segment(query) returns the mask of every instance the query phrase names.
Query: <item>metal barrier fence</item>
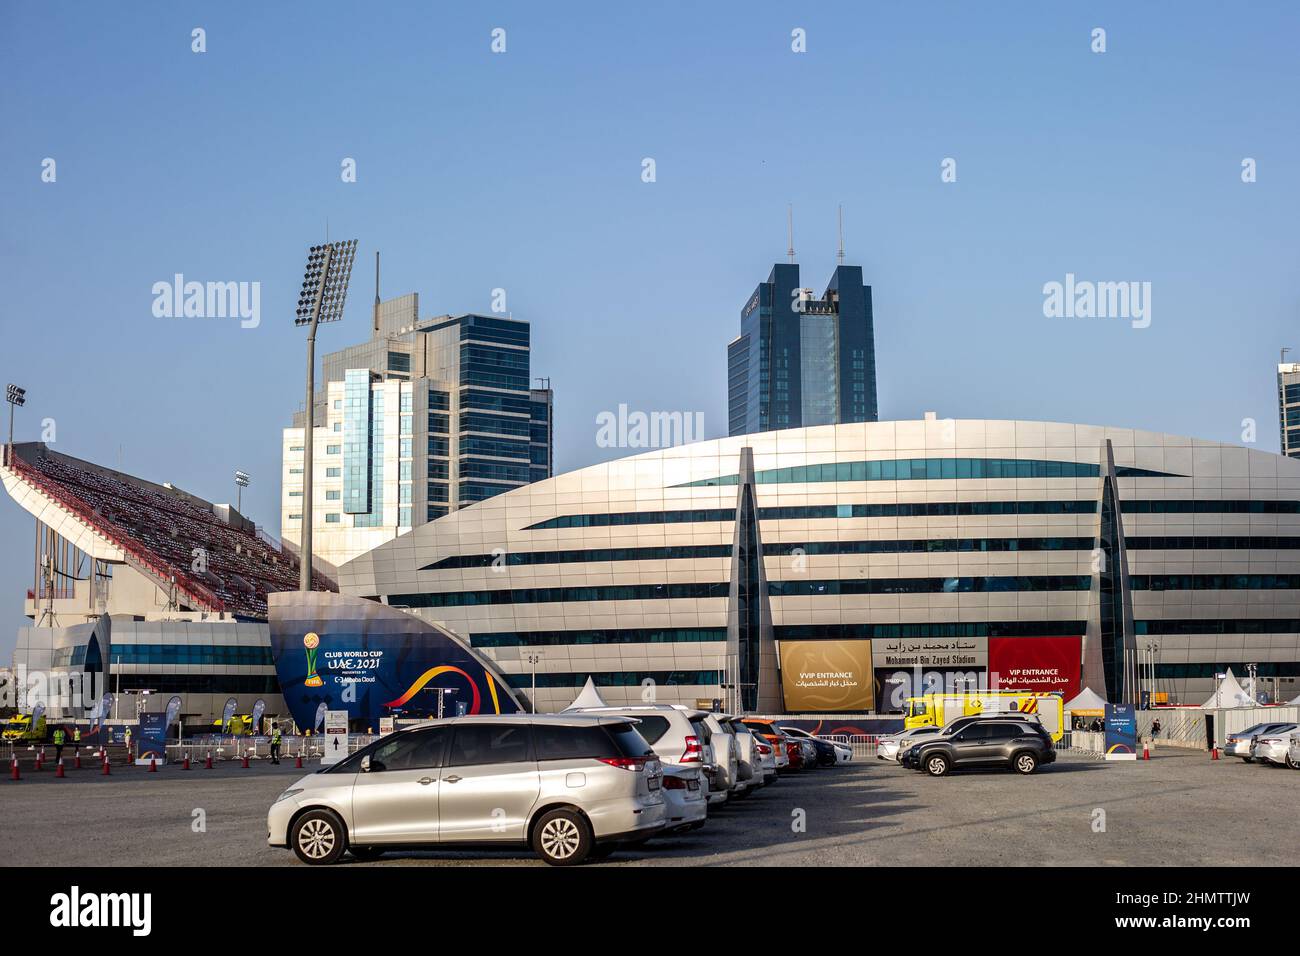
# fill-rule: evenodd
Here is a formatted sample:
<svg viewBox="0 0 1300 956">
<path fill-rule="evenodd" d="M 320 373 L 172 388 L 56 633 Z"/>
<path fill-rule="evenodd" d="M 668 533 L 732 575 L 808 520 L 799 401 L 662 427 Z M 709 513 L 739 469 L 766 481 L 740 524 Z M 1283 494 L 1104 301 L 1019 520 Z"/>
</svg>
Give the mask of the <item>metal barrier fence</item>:
<svg viewBox="0 0 1300 956">
<path fill-rule="evenodd" d="M 874 758 L 877 750 L 879 735 L 844 735 L 832 734 L 830 735 L 819 735 L 820 739 L 838 742 L 848 745 L 852 750 L 854 760 Z"/>
<path fill-rule="evenodd" d="M 270 739 L 266 737 L 247 737 L 215 736 L 188 739 L 166 745 L 167 761 L 182 762 L 187 755 L 192 763 L 203 762 L 210 753 L 214 761 L 238 760 L 246 756 L 251 760 L 270 759 Z M 287 736 L 282 738 L 280 759 L 293 759 L 300 756 L 305 760 L 320 759 L 323 755 L 324 737 Z M 348 735 L 348 754 L 353 753 L 375 741 L 379 737 L 372 735 Z"/>
</svg>

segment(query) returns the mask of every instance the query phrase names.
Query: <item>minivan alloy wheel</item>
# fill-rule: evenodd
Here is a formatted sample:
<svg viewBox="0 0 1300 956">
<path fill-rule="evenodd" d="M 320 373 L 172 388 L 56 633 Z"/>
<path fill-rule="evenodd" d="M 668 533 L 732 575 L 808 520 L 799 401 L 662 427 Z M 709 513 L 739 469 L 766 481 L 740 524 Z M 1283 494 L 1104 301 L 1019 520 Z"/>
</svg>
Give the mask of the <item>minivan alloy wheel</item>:
<svg viewBox="0 0 1300 956">
<path fill-rule="evenodd" d="M 540 833 L 541 843 L 547 854 L 557 860 L 568 859 L 576 851 L 581 839 L 581 834 L 575 822 L 563 817 L 557 817 L 546 822 Z"/>
<path fill-rule="evenodd" d="M 313 859 L 324 859 L 330 854 L 334 847 L 336 840 L 334 829 L 328 822 L 322 819 L 317 818 L 306 821 L 301 828 L 299 834 L 299 843 L 305 854 Z"/>
</svg>

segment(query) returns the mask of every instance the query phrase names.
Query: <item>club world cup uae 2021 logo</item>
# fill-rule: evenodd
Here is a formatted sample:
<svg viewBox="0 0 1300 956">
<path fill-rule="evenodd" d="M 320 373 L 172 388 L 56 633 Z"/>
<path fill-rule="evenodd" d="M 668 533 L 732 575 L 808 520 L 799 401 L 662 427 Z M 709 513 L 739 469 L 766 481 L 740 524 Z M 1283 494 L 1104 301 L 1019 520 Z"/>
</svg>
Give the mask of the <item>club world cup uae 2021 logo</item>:
<svg viewBox="0 0 1300 956">
<path fill-rule="evenodd" d="M 320 641 L 319 636 L 313 632 L 309 632 L 303 637 L 307 667 L 307 674 L 304 684 L 309 687 L 323 687 L 323 679 L 316 673 L 317 651 Z"/>
</svg>

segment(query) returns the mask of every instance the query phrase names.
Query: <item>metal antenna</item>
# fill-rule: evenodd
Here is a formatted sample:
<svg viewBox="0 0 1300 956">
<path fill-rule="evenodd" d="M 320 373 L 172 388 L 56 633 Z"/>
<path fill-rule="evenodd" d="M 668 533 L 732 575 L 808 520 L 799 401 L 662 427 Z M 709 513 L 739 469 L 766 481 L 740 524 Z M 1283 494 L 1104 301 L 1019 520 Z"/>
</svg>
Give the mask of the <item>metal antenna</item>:
<svg viewBox="0 0 1300 956">
<path fill-rule="evenodd" d="M 843 266 L 845 256 L 844 249 L 843 226 L 842 204 L 838 208 L 838 220 L 839 240 L 838 263 Z"/>
<path fill-rule="evenodd" d="M 795 251 L 793 245 L 792 207 L 792 204 L 788 204 L 788 248 L 787 253 L 790 263 L 795 263 Z"/>
<path fill-rule="evenodd" d="M 376 252 L 376 268 L 375 293 L 373 323 L 373 330 L 377 333 L 380 326 L 379 316 L 380 306 L 380 254 L 378 250 Z"/>
</svg>

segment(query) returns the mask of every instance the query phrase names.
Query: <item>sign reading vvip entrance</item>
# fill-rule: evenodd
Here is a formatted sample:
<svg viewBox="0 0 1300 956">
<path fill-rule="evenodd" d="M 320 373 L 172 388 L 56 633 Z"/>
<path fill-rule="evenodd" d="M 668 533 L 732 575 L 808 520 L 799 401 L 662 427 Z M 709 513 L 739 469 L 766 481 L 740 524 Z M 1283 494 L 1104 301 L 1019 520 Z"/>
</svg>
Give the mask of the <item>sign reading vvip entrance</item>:
<svg viewBox="0 0 1300 956">
<path fill-rule="evenodd" d="M 271 644 L 278 678 L 288 707 L 299 727 L 313 727 L 319 708 L 346 713 L 352 719 L 375 727 L 382 717 L 430 717 L 439 714 L 439 699 L 451 695 L 444 703 L 447 712 L 464 706 L 466 713 L 514 713 L 521 709 L 499 672 L 455 635 L 407 612 L 373 601 L 322 592 L 280 592 L 269 595 Z"/>
<path fill-rule="evenodd" d="M 785 708 L 788 713 L 833 713 L 871 710 L 873 706 L 872 642 L 868 640 L 849 640 L 845 641 L 780 641 L 781 677 Z"/>
</svg>

